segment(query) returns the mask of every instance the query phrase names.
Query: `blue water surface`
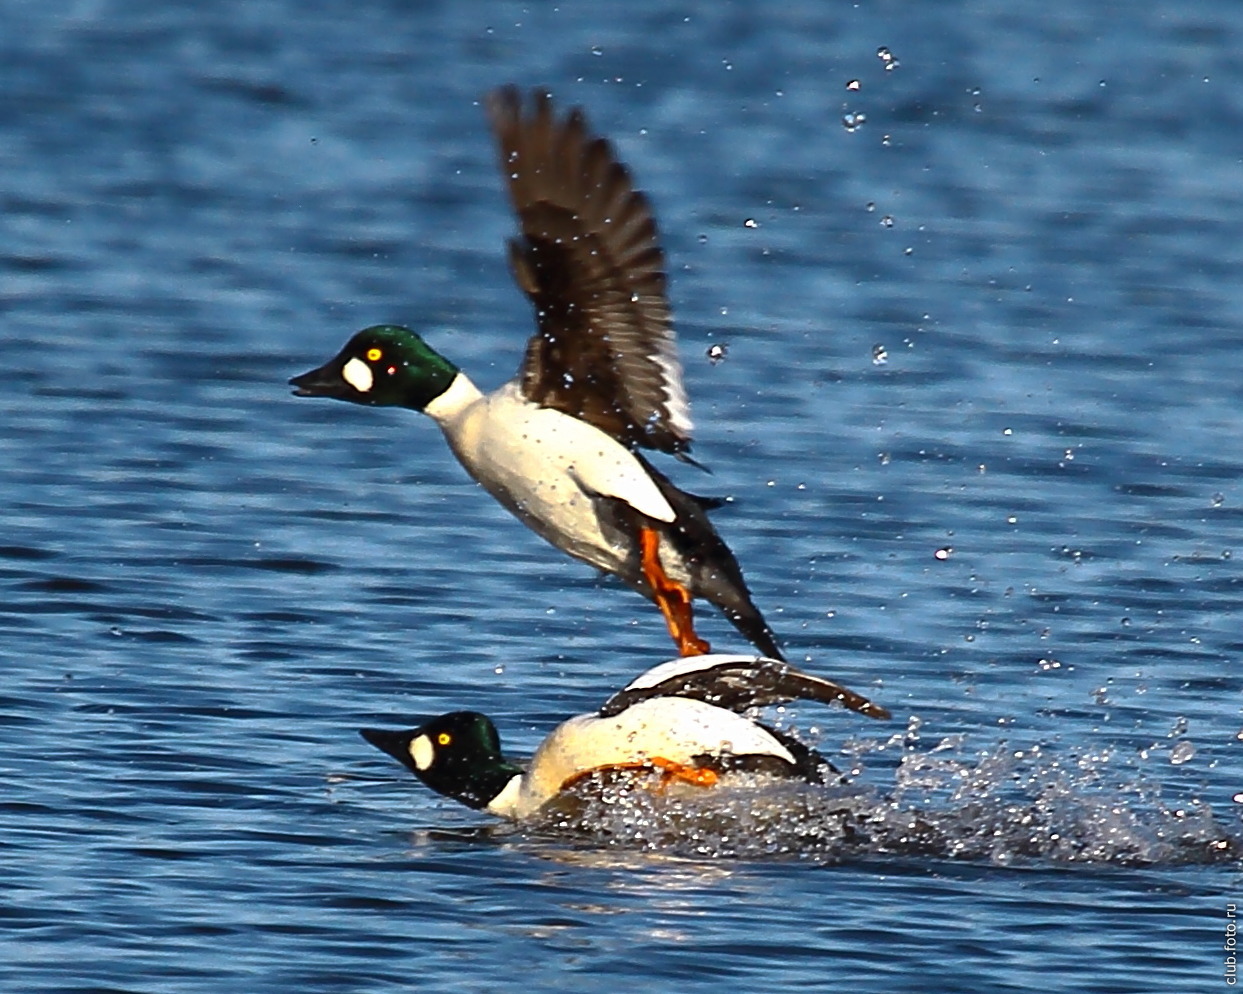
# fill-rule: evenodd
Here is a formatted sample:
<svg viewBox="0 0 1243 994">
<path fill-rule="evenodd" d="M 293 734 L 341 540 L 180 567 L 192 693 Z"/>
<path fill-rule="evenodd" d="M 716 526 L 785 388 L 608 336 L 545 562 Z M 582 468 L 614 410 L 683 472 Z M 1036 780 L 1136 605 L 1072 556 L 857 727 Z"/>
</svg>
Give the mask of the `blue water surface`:
<svg viewBox="0 0 1243 994">
<path fill-rule="evenodd" d="M 784 3 L 333 3 L 0 2 L 0 365 L 0 660 L 0 988 L 19 992 L 720 991 L 1206 991 L 1226 988 L 1228 906 L 1240 902 L 1243 793 L 1243 374 L 1243 8 L 1232 2 Z M 327 359 L 359 326 L 407 322 L 491 389 L 515 371 L 532 316 L 506 271 L 503 241 L 513 231 L 479 99 L 506 82 L 548 86 L 613 140 L 658 210 L 701 458 L 715 473 L 661 463 L 684 487 L 731 498 L 716 520 L 792 659 L 866 693 L 895 712 L 888 725 L 809 706 L 771 716 L 806 733 L 851 776 L 868 832 L 846 839 L 823 799 L 803 792 L 592 812 L 586 821 L 494 830 L 490 819 L 430 794 L 355 732 L 463 707 L 493 714 L 511 752 L 528 754 L 548 729 L 672 653 L 658 614 L 637 596 L 544 546 L 469 482 L 429 421 L 413 413 L 291 398 L 285 380 Z M 746 649 L 725 622 L 702 611 L 702 630 L 719 650 Z"/>
</svg>

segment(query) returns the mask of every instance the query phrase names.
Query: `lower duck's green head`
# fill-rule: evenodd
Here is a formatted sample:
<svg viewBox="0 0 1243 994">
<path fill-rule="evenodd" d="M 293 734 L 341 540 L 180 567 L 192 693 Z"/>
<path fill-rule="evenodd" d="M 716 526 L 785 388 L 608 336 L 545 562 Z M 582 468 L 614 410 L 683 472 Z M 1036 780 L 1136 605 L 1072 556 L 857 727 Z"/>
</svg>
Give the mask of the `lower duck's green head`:
<svg viewBox="0 0 1243 994">
<path fill-rule="evenodd" d="M 449 387 L 458 371 L 457 367 L 433 350 L 413 331 L 397 325 L 377 325 L 363 330 L 354 335 L 338 355 L 323 365 L 290 380 L 296 396 L 321 396 L 374 406 L 393 405 L 422 410 Z"/>
<path fill-rule="evenodd" d="M 522 770 L 502 758 L 499 736 L 491 720 L 478 712 L 460 711 L 442 715 L 406 732 L 368 728 L 360 730 L 362 737 L 403 764 L 430 788 L 474 808 L 485 808 Z"/>
</svg>

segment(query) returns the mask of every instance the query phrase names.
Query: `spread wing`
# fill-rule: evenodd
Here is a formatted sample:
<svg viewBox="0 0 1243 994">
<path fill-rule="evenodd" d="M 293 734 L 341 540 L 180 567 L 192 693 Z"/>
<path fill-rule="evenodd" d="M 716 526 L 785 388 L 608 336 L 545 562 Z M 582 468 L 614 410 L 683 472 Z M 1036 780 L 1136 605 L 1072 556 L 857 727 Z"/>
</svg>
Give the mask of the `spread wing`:
<svg viewBox="0 0 1243 994">
<path fill-rule="evenodd" d="M 739 713 L 749 709 L 803 699 L 829 703 L 836 701 L 850 709 L 870 717 L 886 719 L 891 716 L 886 709 L 832 681 L 802 672 L 786 663 L 761 657 L 707 655 L 681 658 L 655 667 L 634 680 L 627 687 L 613 695 L 600 710 L 601 717 L 615 715 L 645 698 L 663 696 L 688 697 Z"/>
<path fill-rule="evenodd" d="M 679 455 L 690 448 L 691 425 L 667 299 L 663 255 L 647 198 L 633 187 L 629 174 L 606 140 L 592 136 L 580 108 L 559 119 L 546 92 L 534 92 L 529 111 L 520 92 L 513 86 L 494 91 L 487 97 L 487 108 L 499 146 L 500 165 L 522 233 L 510 243 L 510 259 L 516 282 L 534 304 L 539 328 L 528 344 L 521 371 L 521 387 L 528 400 L 587 421 L 631 447 L 643 446 Z"/>
</svg>

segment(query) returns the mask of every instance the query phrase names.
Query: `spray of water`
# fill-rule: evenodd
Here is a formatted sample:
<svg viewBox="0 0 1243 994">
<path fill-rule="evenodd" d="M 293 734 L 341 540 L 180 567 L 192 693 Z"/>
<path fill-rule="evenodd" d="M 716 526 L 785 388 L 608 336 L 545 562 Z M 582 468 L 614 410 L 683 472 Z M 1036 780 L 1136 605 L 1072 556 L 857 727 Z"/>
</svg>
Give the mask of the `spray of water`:
<svg viewBox="0 0 1243 994">
<path fill-rule="evenodd" d="M 840 784 L 820 786 L 739 775 L 711 789 L 678 784 L 659 789 L 629 781 L 599 786 L 565 797 L 523 830 L 610 847 L 719 858 L 784 858 L 832 862 L 881 856 L 977 861 L 999 866 L 1020 863 L 1158 865 L 1241 862 L 1243 840 L 1199 800 L 1167 805 L 1157 787 L 1109 750 L 1071 755 L 1039 744 L 1019 749 L 1000 741 L 973 750 L 964 734 L 923 745 L 917 724 L 888 739 L 852 738 L 840 751 L 849 772 Z"/>
</svg>

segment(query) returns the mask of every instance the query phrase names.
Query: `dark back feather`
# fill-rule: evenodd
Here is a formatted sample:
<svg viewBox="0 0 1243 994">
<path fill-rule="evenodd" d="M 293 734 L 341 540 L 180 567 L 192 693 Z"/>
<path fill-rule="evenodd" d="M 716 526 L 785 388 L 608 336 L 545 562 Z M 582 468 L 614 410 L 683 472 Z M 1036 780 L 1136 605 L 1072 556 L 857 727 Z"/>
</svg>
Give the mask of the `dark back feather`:
<svg viewBox="0 0 1243 994">
<path fill-rule="evenodd" d="M 691 426 L 667 299 L 664 259 L 651 209 L 606 140 L 591 136 L 580 108 L 558 119 L 547 93 L 535 92 L 528 112 L 518 89 L 509 86 L 491 93 L 486 102 L 499 147 L 500 165 L 522 233 L 510 245 L 510 260 L 516 281 L 535 307 L 538 329 L 528 344 L 521 372 L 522 390 L 528 399 L 591 423 L 631 447 L 642 446 L 676 454 L 689 450 Z"/>
<path fill-rule="evenodd" d="M 839 702 L 848 708 L 870 717 L 885 719 L 891 717 L 887 710 L 864 697 L 832 681 L 805 673 L 788 664 L 771 659 L 739 657 L 728 661 L 686 670 L 654 685 L 629 686 L 614 694 L 599 711 L 603 717 L 614 715 L 646 698 L 667 696 L 691 698 L 739 713 L 750 709 L 799 700 L 810 700 L 825 703 Z"/>
</svg>

